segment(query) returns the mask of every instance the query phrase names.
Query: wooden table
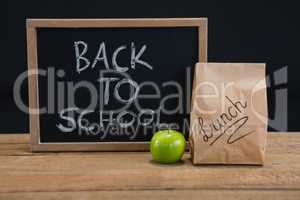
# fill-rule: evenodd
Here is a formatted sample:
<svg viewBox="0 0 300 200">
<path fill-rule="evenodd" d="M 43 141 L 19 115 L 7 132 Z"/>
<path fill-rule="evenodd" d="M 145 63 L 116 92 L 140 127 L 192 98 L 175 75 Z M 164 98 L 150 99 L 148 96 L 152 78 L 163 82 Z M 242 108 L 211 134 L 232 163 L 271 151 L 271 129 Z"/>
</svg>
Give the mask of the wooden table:
<svg viewBox="0 0 300 200">
<path fill-rule="evenodd" d="M 270 133 L 268 137 L 267 156 L 267 161 L 264 167 L 254 166 L 193 166 L 190 161 L 190 155 L 186 153 L 181 163 L 170 165 L 162 165 L 152 162 L 150 152 L 125 152 L 117 153 L 101 152 L 79 153 L 31 153 L 28 142 L 28 135 L 0 135 L 0 200 L 21 199 L 108 199 L 152 199 L 172 199 L 176 198 L 187 199 L 203 199 L 207 200 L 214 199 L 273 199 L 300 199 L 300 134 L 288 133 L 274 134 Z"/>
</svg>

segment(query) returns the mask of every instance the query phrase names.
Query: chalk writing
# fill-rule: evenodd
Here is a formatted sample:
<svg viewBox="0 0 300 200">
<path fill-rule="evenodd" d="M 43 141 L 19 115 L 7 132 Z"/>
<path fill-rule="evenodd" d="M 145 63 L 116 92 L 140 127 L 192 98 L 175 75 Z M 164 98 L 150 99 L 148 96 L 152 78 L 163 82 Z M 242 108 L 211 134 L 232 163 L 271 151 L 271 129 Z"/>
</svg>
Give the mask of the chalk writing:
<svg viewBox="0 0 300 200">
<path fill-rule="evenodd" d="M 103 66 L 107 69 L 111 69 L 109 64 L 108 57 L 106 49 L 106 45 L 105 42 L 101 42 L 95 57 L 94 58 L 92 63 L 92 65 L 90 60 L 86 55 L 88 51 L 88 45 L 86 42 L 82 41 L 75 41 L 74 44 L 76 63 L 76 69 L 79 74 L 83 71 L 88 69 L 89 67 L 93 69 L 94 68 L 99 65 L 101 66 L 101 63 L 103 63 L 102 67 Z M 153 70 L 153 66 L 152 66 L 141 58 L 147 48 L 147 45 L 143 45 L 141 49 L 137 52 L 136 47 L 134 42 L 131 42 L 130 48 L 131 52 L 130 61 L 130 66 L 132 69 L 136 69 L 137 64 L 146 68 L 150 70 Z M 125 72 L 129 70 L 129 67 L 123 66 L 119 66 L 117 60 L 117 58 L 120 52 L 127 49 L 127 45 L 122 45 L 118 47 L 117 47 L 115 51 L 113 52 L 111 61 L 112 65 L 112 69 L 121 72 Z"/>
</svg>

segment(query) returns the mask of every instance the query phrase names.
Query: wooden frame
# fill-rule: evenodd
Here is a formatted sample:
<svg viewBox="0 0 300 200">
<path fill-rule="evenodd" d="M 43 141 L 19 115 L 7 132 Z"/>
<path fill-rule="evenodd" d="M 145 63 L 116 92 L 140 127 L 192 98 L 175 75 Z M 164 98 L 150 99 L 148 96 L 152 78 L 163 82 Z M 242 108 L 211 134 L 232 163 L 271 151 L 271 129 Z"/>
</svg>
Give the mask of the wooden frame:
<svg viewBox="0 0 300 200">
<path fill-rule="evenodd" d="M 64 28 L 99 27 L 198 27 L 199 39 L 199 62 L 207 62 L 207 18 L 154 18 L 156 19 L 151 18 L 147 19 L 27 19 L 27 43 L 28 65 L 28 69 L 31 74 L 28 78 L 29 88 L 30 126 L 30 130 L 32 151 L 144 151 L 149 150 L 148 142 L 111 142 L 67 143 L 40 143 L 39 109 L 38 90 L 38 76 L 37 74 L 38 70 L 37 34 L 36 29 L 42 27 Z"/>
</svg>

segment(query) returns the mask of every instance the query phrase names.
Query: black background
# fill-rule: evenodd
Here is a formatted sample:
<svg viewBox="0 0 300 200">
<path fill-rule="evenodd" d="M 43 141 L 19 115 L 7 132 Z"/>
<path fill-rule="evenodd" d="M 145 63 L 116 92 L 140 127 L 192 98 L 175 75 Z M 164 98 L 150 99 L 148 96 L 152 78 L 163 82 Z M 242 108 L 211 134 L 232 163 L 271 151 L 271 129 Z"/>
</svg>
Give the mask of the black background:
<svg viewBox="0 0 300 200">
<path fill-rule="evenodd" d="M 298 104 L 300 97 L 298 93 L 299 88 L 298 77 L 299 71 L 300 26 L 298 6 L 295 1 L 284 2 L 255 0 L 249 1 L 216 1 L 212 0 L 202 1 L 179 1 L 173 0 L 147 1 L 125 0 L 117 1 L 108 0 L 104 1 L 66 1 L 60 0 L 38 1 L 29 0 L 25 1 L 3 0 L 0 7 L 1 25 L 1 42 L 0 103 L 0 133 L 29 132 L 29 120 L 27 115 L 18 110 L 13 100 L 13 84 L 17 76 L 27 68 L 26 53 L 26 39 L 25 18 L 114 18 L 169 17 L 209 17 L 208 60 L 216 62 L 266 62 L 268 73 L 287 65 L 288 69 L 288 83 L 271 88 L 268 92 L 269 115 L 273 118 L 275 100 L 274 96 L 276 88 L 280 87 L 284 88 L 288 87 L 288 130 L 300 130 L 300 123 L 297 123 L 300 108 Z M 28 88 L 24 87 L 23 94 L 26 100 Z"/>
<path fill-rule="evenodd" d="M 60 69 L 64 71 L 64 77 L 55 77 L 54 94 L 48 94 L 48 77 L 39 76 L 39 107 L 47 107 L 48 97 L 53 98 L 49 101 L 55 102 L 55 113 L 40 114 L 40 130 L 41 142 L 88 142 L 111 141 L 115 142 L 130 141 L 149 141 L 158 128 L 154 124 L 161 123 L 177 124 L 175 128 L 186 135 L 189 118 L 187 107 L 188 97 L 191 92 L 192 80 L 188 77 L 193 77 L 194 66 L 198 59 L 199 52 L 198 27 L 154 27 L 144 28 L 38 28 L 37 33 L 38 68 L 46 70 L 53 66 L 56 74 Z M 103 97 L 104 85 L 99 83 L 100 73 L 106 68 L 101 60 L 93 68 L 90 66 L 79 73 L 76 70 L 76 57 L 74 51 L 74 41 L 84 41 L 89 48 L 84 55 L 92 64 L 100 44 L 105 41 L 105 50 L 110 70 L 113 69 L 111 58 L 115 50 L 122 45 L 126 45 L 126 49 L 121 51 L 117 58 L 117 64 L 128 67 L 127 75 L 139 85 L 149 80 L 157 85 L 161 94 L 160 98 L 145 99 L 137 98 L 138 108 L 134 102 L 128 103 L 129 107 L 124 110 L 138 115 L 142 109 L 150 109 L 157 112 L 158 108 L 176 111 L 171 114 L 161 111 L 153 116 L 153 122 L 147 127 L 138 124 L 138 118 L 130 114 L 123 115 L 122 120 L 134 121 L 133 127 L 119 129 L 118 134 L 111 128 L 108 135 L 106 131 L 96 129 L 98 134 L 91 134 L 85 131 L 80 132 L 78 127 L 71 132 L 64 133 L 57 128 L 57 124 L 67 125 L 65 120 L 61 120 L 58 113 L 65 108 L 75 107 L 85 110 L 90 103 L 91 95 L 86 88 L 79 88 L 75 94 L 75 105 L 68 104 L 71 95 L 67 94 L 72 90 L 67 88 L 67 82 L 75 84 L 86 81 L 93 85 L 97 93 L 92 95 L 98 97 L 97 106 L 92 108 L 93 112 L 83 117 L 91 123 L 99 124 L 100 110 L 107 111 L 103 118 L 108 119 L 107 112 L 114 113 L 113 118 L 115 120 L 118 113 L 117 109 L 124 109 L 124 104 L 115 98 L 114 94 L 117 82 L 125 79 L 124 75 L 114 73 L 102 74 L 107 78 L 112 77 L 121 79 L 110 83 L 108 104 L 99 103 L 101 97 Z M 137 55 L 143 45 L 148 45 L 140 59 L 150 64 L 152 69 L 147 68 L 139 63 L 135 64 L 135 69 L 130 67 L 131 47 L 133 41 Z M 136 90 L 127 83 L 121 86 L 118 91 L 121 97 L 126 99 L 130 98 L 130 88 L 134 93 Z M 65 102 L 61 109 L 58 105 L 58 82 L 63 83 L 65 87 L 63 97 Z M 182 94 L 182 102 L 175 98 L 168 97 L 168 100 L 164 100 L 169 94 L 178 94 L 179 90 L 173 85 L 164 86 L 165 83 L 173 84 L 175 82 L 181 86 Z M 139 95 L 157 94 L 153 86 L 140 87 Z M 146 118 L 150 118 L 149 113 L 148 116 L 143 115 L 140 119 L 143 123 Z M 108 122 L 103 122 L 104 128 L 111 127 Z M 110 124 L 120 124 L 116 121 L 111 121 Z M 78 111 L 73 118 L 78 119 Z M 175 110 L 180 106 L 180 111 Z M 104 56 L 102 51 L 100 57 Z M 83 48 L 80 46 L 80 53 Z M 81 66 L 86 65 L 82 62 Z"/>
</svg>

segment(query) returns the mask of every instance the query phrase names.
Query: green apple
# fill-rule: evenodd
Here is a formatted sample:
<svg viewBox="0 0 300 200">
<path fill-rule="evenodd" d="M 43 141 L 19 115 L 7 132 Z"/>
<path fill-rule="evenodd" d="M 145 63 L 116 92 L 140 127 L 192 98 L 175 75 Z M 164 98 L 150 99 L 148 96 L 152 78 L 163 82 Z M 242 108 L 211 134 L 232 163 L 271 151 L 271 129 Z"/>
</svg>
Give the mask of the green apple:
<svg viewBox="0 0 300 200">
<path fill-rule="evenodd" d="M 150 148 L 153 160 L 154 160 L 161 163 L 174 163 L 180 160 L 185 150 L 185 140 L 184 136 L 180 132 L 173 130 L 162 130 L 157 132 L 153 135 L 153 136 L 151 140 Z"/>
</svg>

